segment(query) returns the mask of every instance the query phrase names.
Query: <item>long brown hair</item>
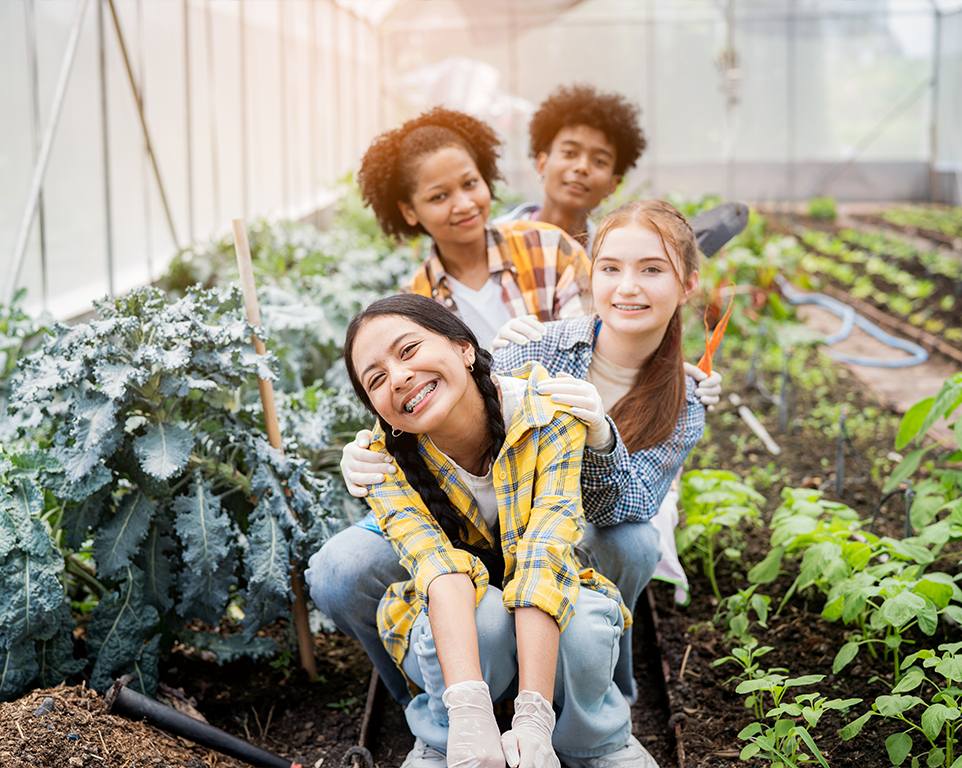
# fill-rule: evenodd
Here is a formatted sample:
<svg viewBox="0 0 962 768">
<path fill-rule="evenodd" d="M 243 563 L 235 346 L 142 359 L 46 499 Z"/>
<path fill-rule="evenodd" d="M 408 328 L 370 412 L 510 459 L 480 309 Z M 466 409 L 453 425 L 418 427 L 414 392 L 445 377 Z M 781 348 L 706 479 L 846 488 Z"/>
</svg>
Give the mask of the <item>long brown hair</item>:
<svg viewBox="0 0 962 768">
<path fill-rule="evenodd" d="M 672 315 L 660 345 L 639 371 L 628 393 L 618 401 L 609 414 L 617 426 L 628 451 L 632 453 L 656 445 L 671 436 L 686 407 L 685 380 L 683 366 L 681 305 Z M 683 274 L 672 260 L 672 270 L 684 286 L 698 267 L 698 252 L 693 230 L 681 213 L 667 202 L 660 200 L 636 200 L 623 205 L 605 217 L 599 226 L 592 250 L 593 263 L 597 258 L 607 234 L 614 229 L 634 225 L 656 233 L 661 239 L 666 252 L 677 257 Z"/>
</svg>

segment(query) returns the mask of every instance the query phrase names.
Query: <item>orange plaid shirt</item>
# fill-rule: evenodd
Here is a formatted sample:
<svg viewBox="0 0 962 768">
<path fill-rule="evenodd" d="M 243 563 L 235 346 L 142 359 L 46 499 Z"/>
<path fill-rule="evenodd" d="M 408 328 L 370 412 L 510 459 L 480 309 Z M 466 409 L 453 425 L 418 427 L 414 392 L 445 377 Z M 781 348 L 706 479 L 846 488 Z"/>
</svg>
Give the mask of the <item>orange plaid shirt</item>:
<svg viewBox="0 0 962 768">
<path fill-rule="evenodd" d="M 487 227 L 487 249 L 490 274 L 502 285 L 502 300 L 513 317 L 534 314 L 543 322 L 584 316 L 591 311 L 591 297 L 589 288 L 590 262 L 581 245 L 558 227 L 540 222 L 523 220 L 496 225 L 489 223 Z M 431 252 L 412 278 L 401 290 L 430 297 L 453 312 L 458 311 L 436 244 L 432 244 Z"/>
</svg>

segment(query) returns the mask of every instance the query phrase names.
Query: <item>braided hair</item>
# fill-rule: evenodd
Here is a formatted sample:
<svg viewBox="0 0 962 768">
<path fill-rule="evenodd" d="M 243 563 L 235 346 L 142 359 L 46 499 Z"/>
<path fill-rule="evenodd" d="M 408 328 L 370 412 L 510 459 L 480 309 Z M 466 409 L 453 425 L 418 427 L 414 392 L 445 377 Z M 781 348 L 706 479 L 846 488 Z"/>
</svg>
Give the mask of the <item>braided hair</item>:
<svg viewBox="0 0 962 768">
<path fill-rule="evenodd" d="M 411 486 L 416 491 L 443 532 L 454 546 L 480 558 L 488 570 L 491 583 L 500 585 L 503 580 L 504 562 L 500 553 L 466 543 L 463 538 L 467 533 L 465 522 L 441 487 L 420 453 L 417 435 L 404 432 L 395 438 L 392 426 L 377 413 L 361 381 L 353 361 L 353 350 L 358 332 L 367 320 L 381 316 L 401 316 L 430 331 L 453 341 L 467 340 L 475 348 L 475 360 L 471 374 L 484 401 L 491 444 L 484 457 L 494 462 L 502 447 L 507 434 L 497 387 L 491 377 L 492 355 L 480 346 L 473 332 L 462 320 L 429 298 L 416 294 L 400 294 L 378 300 L 353 318 L 348 328 L 344 350 L 345 364 L 355 393 L 367 409 L 376 415 L 385 435 L 386 448 L 395 459 Z"/>
</svg>

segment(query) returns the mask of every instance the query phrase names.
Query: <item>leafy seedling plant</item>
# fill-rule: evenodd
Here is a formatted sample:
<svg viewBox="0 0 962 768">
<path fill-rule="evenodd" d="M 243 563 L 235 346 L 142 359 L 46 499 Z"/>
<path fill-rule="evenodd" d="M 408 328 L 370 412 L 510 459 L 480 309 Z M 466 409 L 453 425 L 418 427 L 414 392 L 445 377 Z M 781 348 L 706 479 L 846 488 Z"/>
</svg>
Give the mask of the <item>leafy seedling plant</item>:
<svg viewBox="0 0 962 768">
<path fill-rule="evenodd" d="M 817 764 L 829 768 L 828 764 L 808 729 L 814 730 L 824 713 L 831 710 L 846 710 L 863 700 L 859 698 L 843 699 L 829 699 L 817 693 L 800 694 L 791 701 L 783 701 L 789 688 L 811 685 L 824 679 L 825 675 L 808 675 L 793 679 L 777 673 L 758 679 L 745 681 L 737 687 L 736 692 L 754 697 L 756 702 L 756 714 L 759 720 L 746 727 L 738 734 L 738 738 L 750 742 L 741 750 L 740 759 L 745 760 L 758 756 L 766 758 L 774 768 Z M 759 706 L 766 692 L 772 699 L 775 706 L 764 714 L 765 719 L 774 718 L 774 723 L 760 722 Z M 810 750 L 811 754 L 804 752 L 803 748 Z M 796 722 L 800 718 L 804 723 Z"/>
<path fill-rule="evenodd" d="M 958 733 L 962 711 L 960 707 L 962 676 L 962 643 L 941 644 L 936 652 L 925 648 L 905 658 L 905 674 L 894 687 L 891 695 L 878 696 L 869 711 L 842 729 L 841 738 L 848 740 L 858 734 L 867 721 L 874 716 L 897 720 L 907 725 L 909 729 L 888 736 L 885 743 L 889 758 L 895 766 L 901 766 L 911 754 L 911 768 L 918 768 L 923 757 L 927 767 L 962 768 L 962 756 L 957 756 Z M 930 746 L 927 753 L 913 755 L 913 735 L 922 734 Z M 910 717 L 913 710 L 917 713 L 921 706 L 921 716 Z M 929 700 L 921 698 L 931 693 Z M 912 695 L 911 691 L 918 691 L 919 695 Z"/>
<path fill-rule="evenodd" d="M 92 687 L 103 692 L 117 674 L 136 673 L 149 693 L 155 684 L 161 628 L 177 632 L 192 618 L 216 624 L 239 593 L 246 639 L 252 639 L 263 625 L 290 612 L 292 562 L 302 562 L 327 538 L 329 521 L 334 520 L 330 477 L 312 472 L 289 436 L 283 454 L 267 442 L 255 386 L 257 378 L 273 379 L 272 356 L 255 354 L 239 291 L 189 289 L 176 303 L 154 288 L 142 288 L 125 297 L 98 304 L 102 320 L 71 326 L 57 324 L 45 345 L 27 357 L 11 399 L 11 411 L 39 410 L 52 436 L 19 462 L 33 464 L 32 474 L 10 470 L 2 487 L 6 517 L 0 519 L 0 569 L 0 629 L 12 621 L 18 630 L 0 633 L 0 670 L 16 663 L 30 671 L 39 663 L 37 642 L 70 636 L 69 614 L 60 622 L 65 586 L 91 593 L 97 600 L 85 628 Z M 40 520 L 56 546 L 55 557 L 31 534 Z M 26 673 L 0 691 L 3 698 L 14 696 L 31 681 Z"/>
<path fill-rule="evenodd" d="M 683 475 L 681 489 L 682 506 L 685 512 L 685 526 L 676 530 L 676 542 L 679 554 L 690 566 L 695 562 L 700 562 L 703 572 L 709 580 L 716 598 L 720 601 L 721 596 L 714 568 L 722 555 L 734 560 L 741 559 L 741 550 L 737 527 L 745 520 L 757 520 L 759 516 L 758 504 L 764 502 L 764 497 L 753 489 L 742 483 L 734 473 L 720 470 L 693 470 Z M 722 533 L 728 544 L 719 550 Z"/>
<path fill-rule="evenodd" d="M 750 612 L 754 610 L 757 620 L 757 625 L 767 630 L 767 621 L 771 598 L 765 595 L 756 594 L 757 585 L 752 585 L 746 589 L 741 590 L 721 601 L 715 616 L 714 623 L 721 626 L 725 631 L 725 640 L 729 642 L 736 638 L 743 646 L 750 637 L 749 631 L 751 626 Z"/>
<path fill-rule="evenodd" d="M 712 668 L 728 662 L 732 662 L 741 667 L 741 671 L 724 682 L 726 685 L 736 680 L 746 681 L 764 678 L 777 673 L 788 672 L 787 668 L 771 668 L 763 671 L 758 660 L 763 656 L 775 649 L 770 646 L 759 646 L 756 638 L 748 637 L 743 639 L 742 645 L 732 649 L 732 655 L 714 660 L 711 664 Z M 756 715 L 761 718 L 762 710 L 761 698 L 750 697 L 745 702 L 746 707 L 756 707 Z"/>
</svg>

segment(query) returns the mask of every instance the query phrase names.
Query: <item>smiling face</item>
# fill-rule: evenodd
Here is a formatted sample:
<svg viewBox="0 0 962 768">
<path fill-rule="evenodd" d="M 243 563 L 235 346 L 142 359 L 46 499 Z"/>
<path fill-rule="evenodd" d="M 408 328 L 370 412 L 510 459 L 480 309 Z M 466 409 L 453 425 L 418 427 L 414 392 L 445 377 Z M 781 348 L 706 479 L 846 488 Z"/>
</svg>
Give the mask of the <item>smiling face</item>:
<svg viewBox="0 0 962 768">
<path fill-rule="evenodd" d="M 442 434 L 456 428 L 456 422 L 461 414 L 458 408 L 468 393 L 477 397 L 477 388 L 467 368 L 475 361 L 475 349 L 468 340 L 453 341 L 397 314 L 371 317 L 358 330 L 353 346 L 352 359 L 360 384 L 378 415 L 395 429 L 414 434 Z"/>
<path fill-rule="evenodd" d="M 697 286 L 698 274 L 695 270 L 685 280 L 678 277 L 684 273 L 676 254 L 667 252 L 664 243 L 658 233 L 635 224 L 607 231 L 592 266 L 592 293 L 596 309 L 605 326 L 619 336 L 649 342 L 656 339 L 659 343 L 677 307 L 685 302 Z"/>
<path fill-rule="evenodd" d="M 602 131 L 585 125 L 565 126 L 554 136 L 549 153 L 539 152 L 536 163 L 539 174 L 544 178 L 545 196 L 556 206 L 584 215 L 594 208 L 617 187 L 620 177 L 613 174 L 617 150 Z"/>
<path fill-rule="evenodd" d="M 484 228 L 490 213 L 491 193 L 470 154 L 462 146 L 447 146 L 421 157 L 414 173 L 414 183 L 409 202 L 398 201 L 398 207 L 409 226 L 421 225 L 435 241 L 443 254 L 447 243 L 457 246 L 467 245 L 485 237 Z"/>
</svg>

